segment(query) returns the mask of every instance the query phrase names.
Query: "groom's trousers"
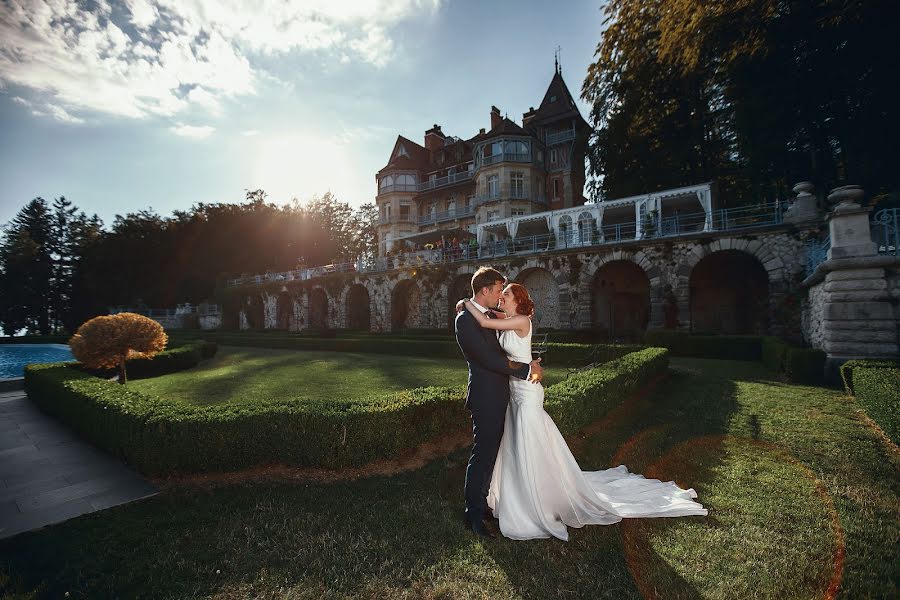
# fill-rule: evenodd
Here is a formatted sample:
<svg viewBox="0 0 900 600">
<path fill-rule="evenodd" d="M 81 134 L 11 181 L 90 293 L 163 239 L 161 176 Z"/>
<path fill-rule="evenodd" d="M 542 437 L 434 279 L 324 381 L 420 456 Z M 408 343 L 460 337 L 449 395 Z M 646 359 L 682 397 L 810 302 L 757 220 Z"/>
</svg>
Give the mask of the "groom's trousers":
<svg viewBox="0 0 900 600">
<path fill-rule="evenodd" d="M 467 468 L 464 490 L 466 513 L 467 517 L 473 520 L 480 519 L 486 516 L 486 500 L 504 429 L 507 403 L 499 401 L 499 398 L 493 398 L 486 402 L 470 402 L 469 408 L 472 416 L 474 444 Z"/>
</svg>

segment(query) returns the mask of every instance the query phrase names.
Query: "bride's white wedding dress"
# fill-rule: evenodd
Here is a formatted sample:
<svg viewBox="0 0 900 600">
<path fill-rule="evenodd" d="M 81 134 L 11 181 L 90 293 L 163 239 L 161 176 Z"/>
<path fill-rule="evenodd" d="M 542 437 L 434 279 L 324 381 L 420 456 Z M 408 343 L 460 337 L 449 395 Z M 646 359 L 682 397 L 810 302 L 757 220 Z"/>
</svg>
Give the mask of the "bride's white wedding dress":
<svg viewBox="0 0 900 600">
<path fill-rule="evenodd" d="M 510 377 L 510 403 L 506 413 L 505 428 L 493 473 L 487 503 L 497 518 L 503 536 L 517 540 L 554 537 L 568 541 L 567 526 L 579 528 L 591 524 L 613 524 L 624 518 L 668 517 L 707 514 L 707 510 L 693 499 L 698 496 L 693 489 L 682 490 L 673 482 L 665 482 L 629 472 L 624 465 L 600 471 L 586 472 L 581 470 L 555 424 L 543 408 L 544 390 L 542 385 Z M 531 362 L 531 327 L 524 339 L 513 330 L 501 331 L 500 342 L 510 359 L 525 363 Z"/>
</svg>

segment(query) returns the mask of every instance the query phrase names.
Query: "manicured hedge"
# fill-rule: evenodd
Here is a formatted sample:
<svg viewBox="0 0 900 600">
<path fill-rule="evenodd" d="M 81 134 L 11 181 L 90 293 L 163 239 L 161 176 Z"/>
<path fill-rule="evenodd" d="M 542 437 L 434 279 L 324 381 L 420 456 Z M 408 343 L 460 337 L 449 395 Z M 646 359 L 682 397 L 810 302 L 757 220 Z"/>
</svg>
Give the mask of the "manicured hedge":
<svg viewBox="0 0 900 600">
<path fill-rule="evenodd" d="M 150 359 L 134 359 L 127 361 L 126 366 L 128 379 L 141 379 L 159 376 L 180 371 L 196 366 L 201 360 L 213 357 L 217 351 L 217 343 L 205 340 L 197 340 L 162 351 Z"/>
<path fill-rule="evenodd" d="M 758 361 L 762 359 L 762 336 L 740 335 L 692 335 L 684 332 L 665 330 L 650 330 L 644 336 L 645 345 L 652 347 L 663 347 L 669 349 L 673 356 L 684 356 L 700 358 L 713 358 L 737 360 Z"/>
<path fill-rule="evenodd" d="M 438 435 L 468 427 L 470 414 L 464 409 L 464 388 L 419 388 L 362 401 L 323 403 L 318 399 L 249 398 L 240 403 L 205 406 L 194 406 L 154 397 L 80 371 L 72 364 L 28 365 L 25 376 L 27 395 L 45 411 L 62 419 L 95 444 L 121 457 L 149 475 L 182 472 L 226 471 L 266 464 L 281 464 L 335 468 L 368 463 L 376 459 L 392 457 Z M 666 350 L 646 349 L 593 369 L 572 375 L 568 380 L 547 389 L 547 406 L 564 432 L 571 432 L 599 417 L 667 367 Z"/>
<path fill-rule="evenodd" d="M 783 373 L 790 382 L 813 385 L 823 383 L 826 353 L 817 349 L 795 347 L 780 339 L 772 336 L 764 336 L 761 343 L 762 361 L 768 368 L 778 373 Z"/>
<path fill-rule="evenodd" d="M 663 348 L 645 348 L 595 368 L 576 373 L 547 389 L 545 395 L 545 408 L 564 435 L 569 435 L 603 416 L 627 397 L 667 370 L 669 352 Z"/>
<path fill-rule="evenodd" d="M 891 368 L 879 367 L 858 366 L 852 369 L 852 379 L 856 397 L 863 406 L 871 419 L 877 423 L 894 444 L 900 444 L 900 367 L 895 366 Z"/>
</svg>

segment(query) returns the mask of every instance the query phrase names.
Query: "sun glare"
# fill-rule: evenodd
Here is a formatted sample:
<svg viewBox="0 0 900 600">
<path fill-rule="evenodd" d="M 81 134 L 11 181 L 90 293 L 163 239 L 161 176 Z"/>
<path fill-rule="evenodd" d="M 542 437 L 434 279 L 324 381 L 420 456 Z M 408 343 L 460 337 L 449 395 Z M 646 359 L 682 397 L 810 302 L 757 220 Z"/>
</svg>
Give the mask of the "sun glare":
<svg viewBox="0 0 900 600">
<path fill-rule="evenodd" d="M 252 189 L 262 188 L 268 192 L 270 200 L 280 203 L 289 201 L 293 197 L 303 200 L 331 191 L 337 194 L 341 189 L 342 176 L 352 164 L 347 149 L 331 141 L 298 134 L 261 136 L 258 142 L 253 145 L 251 162 L 253 166 L 251 173 Z"/>
</svg>

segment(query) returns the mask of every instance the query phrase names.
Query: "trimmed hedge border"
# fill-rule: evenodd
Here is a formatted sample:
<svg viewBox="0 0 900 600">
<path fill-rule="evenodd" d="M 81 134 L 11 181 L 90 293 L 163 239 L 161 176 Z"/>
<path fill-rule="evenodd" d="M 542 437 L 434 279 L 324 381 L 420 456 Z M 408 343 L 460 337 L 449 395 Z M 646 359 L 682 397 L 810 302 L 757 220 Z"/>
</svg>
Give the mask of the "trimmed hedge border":
<svg viewBox="0 0 900 600">
<path fill-rule="evenodd" d="M 442 434 L 470 426 L 469 415 L 464 406 L 465 387 L 443 388 L 429 387 L 388 394 L 368 402 L 356 401 L 337 402 L 324 406 L 319 400 L 299 399 L 254 398 L 238 404 L 197 407 L 143 394 L 128 387 L 89 375 L 70 363 L 32 365 L 26 368 L 25 383 L 28 396 L 46 412 L 69 424 L 92 443 L 126 460 L 147 475 L 186 472 L 232 471 L 267 464 L 334 468 L 363 465 L 380 458 L 390 458 Z M 573 376 L 546 390 L 546 406 L 564 433 L 571 433 L 600 417 L 668 366 L 667 350 L 650 347 Z"/>
<path fill-rule="evenodd" d="M 894 444 L 900 445 L 900 361 L 884 360 L 849 360 L 840 366 L 840 373 L 847 393 L 855 396 L 871 419 L 880 427 Z"/>
<path fill-rule="evenodd" d="M 780 339 L 772 336 L 735 336 L 691 335 L 683 332 L 659 330 L 648 331 L 644 339 L 648 345 L 668 348 L 674 356 L 755 361 L 762 361 L 770 370 L 784 375 L 793 383 L 813 385 L 821 384 L 824 378 L 824 370 L 826 355 L 822 350 L 795 347 Z"/>
</svg>

